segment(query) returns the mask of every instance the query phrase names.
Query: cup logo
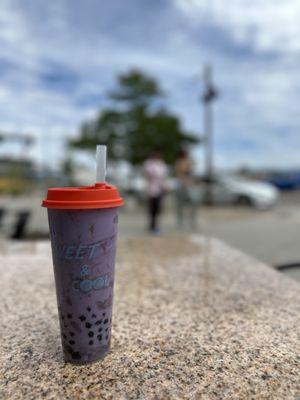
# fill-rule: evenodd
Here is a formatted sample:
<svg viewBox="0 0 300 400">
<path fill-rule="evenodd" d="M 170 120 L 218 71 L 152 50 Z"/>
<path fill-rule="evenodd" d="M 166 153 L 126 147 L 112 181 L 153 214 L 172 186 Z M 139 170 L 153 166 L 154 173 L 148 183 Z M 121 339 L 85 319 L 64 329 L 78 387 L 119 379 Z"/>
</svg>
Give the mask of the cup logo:
<svg viewBox="0 0 300 400">
<path fill-rule="evenodd" d="M 109 286 L 109 276 L 107 275 L 97 276 L 93 279 L 89 279 L 87 278 L 90 272 L 90 267 L 86 264 L 85 264 L 81 266 L 80 271 L 80 276 L 86 279 L 80 280 L 82 279 L 77 279 L 72 282 L 72 286 L 73 290 L 77 292 L 79 291 L 85 293 L 87 293 L 93 290 L 100 290 Z"/>
<path fill-rule="evenodd" d="M 53 244 L 53 257 L 60 260 L 70 261 L 85 260 L 89 261 L 95 258 L 95 256 L 103 256 L 107 254 L 112 250 L 114 245 L 115 235 L 113 235 L 98 242 L 90 244 L 79 244 L 67 243 L 61 244 L 59 243 Z"/>
<path fill-rule="evenodd" d="M 89 269 L 88 265 L 84 265 L 81 267 L 81 271 L 80 275 L 82 276 L 86 276 L 89 275 Z"/>
</svg>

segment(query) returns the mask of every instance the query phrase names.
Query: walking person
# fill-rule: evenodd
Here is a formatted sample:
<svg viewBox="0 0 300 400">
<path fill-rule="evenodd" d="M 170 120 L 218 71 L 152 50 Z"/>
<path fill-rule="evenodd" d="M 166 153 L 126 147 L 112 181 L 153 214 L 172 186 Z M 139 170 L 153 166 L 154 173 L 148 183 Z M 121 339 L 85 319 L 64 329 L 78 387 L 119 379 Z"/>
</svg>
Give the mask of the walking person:
<svg viewBox="0 0 300 400">
<path fill-rule="evenodd" d="M 145 161 L 144 166 L 144 174 L 146 181 L 146 192 L 148 199 L 148 208 L 149 224 L 148 228 L 151 233 L 156 234 L 160 233 L 159 226 L 159 217 L 161 213 L 163 195 L 164 195 L 166 187 L 167 167 L 164 161 L 163 161 L 161 153 L 157 150 L 156 150 L 151 153 L 149 158 Z"/>
<path fill-rule="evenodd" d="M 190 228 L 195 229 L 197 225 L 197 207 L 199 200 L 199 192 L 193 174 L 193 166 L 192 161 L 189 156 L 186 150 L 180 150 L 177 156 L 175 163 L 175 173 L 177 184 L 176 193 L 176 200 L 177 220 L 179 227 L 183 226 L 186 220 L 189 224 Z"/>
</svg>

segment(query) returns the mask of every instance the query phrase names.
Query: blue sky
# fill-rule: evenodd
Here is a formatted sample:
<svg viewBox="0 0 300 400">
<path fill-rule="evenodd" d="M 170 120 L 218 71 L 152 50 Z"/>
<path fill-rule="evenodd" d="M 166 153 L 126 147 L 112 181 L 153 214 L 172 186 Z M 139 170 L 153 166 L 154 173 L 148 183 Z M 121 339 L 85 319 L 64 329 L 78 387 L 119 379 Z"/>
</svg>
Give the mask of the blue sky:
<svg viewBox="0 0 300 400">
<path fill-rule="evenodd" d="M 105 92 L 112 87 L 115 76 L 131 67 L 139 67 L 158 78 L 168 94 L 166 101 L 170 109 L 179 113 L 185 127 L 201 136 L 202 131 L 202 110 L 198 99 L 203 89 L 202 76 L 203 63 L 213 63 L 216 84 L 221 92 L 215 110 L 216 164 L 221 167 L 250 166 L 278 166 L 283 167 L 300 166 L 299 154 L 300 140 L 300 76 L 299 72 L 300 50 L 300 2 L 296 0 L 277 2 L 270 0 L 147 0 L 112 0 L 108 1 L 90 0 L 52 0 L 48 2 L 40 0 L 2 0 L 0 4 L 0 131 L 31 133 L 38 139 L 31 155 L 37 160 L 48 156 L 56 162 L 63 158 L 63 140 L 77 134 L 82 121 L 93 116 L 105 103 Z M 201 149 L 195 153 L 201 163 Z"/>
</svg>

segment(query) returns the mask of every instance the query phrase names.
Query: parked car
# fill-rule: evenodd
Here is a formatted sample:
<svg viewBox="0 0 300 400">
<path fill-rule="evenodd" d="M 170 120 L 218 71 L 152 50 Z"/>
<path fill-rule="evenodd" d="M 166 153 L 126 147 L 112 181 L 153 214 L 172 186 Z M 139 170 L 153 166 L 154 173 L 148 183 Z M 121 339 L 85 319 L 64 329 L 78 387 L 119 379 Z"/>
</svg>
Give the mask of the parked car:
<svg viewBox="0 0 300 400">
<path fill-rule="evenodd" d="M 259 208 L 266 208 L 275 205 L 279 197 L 279 191 L 272 185 L 265 182 L 248 180 L 238 176 L 216 176 L 212 179 L 202 178 L 200 182 L 200 187 L 201 199 L 205 199 L 205 186 L 211 184 L 212 195 L 214 204 L 234 204 L 244 206 L 253 206 Z"/>
<path fill-rule="evenodd" d="M 295 190 L 300 188 L 300 173 L 297 171 L 293 172 L 284 172 L 271 175 L 265 180 L 277 187 L 278 189 L 283 190 Z"/>
</svg>

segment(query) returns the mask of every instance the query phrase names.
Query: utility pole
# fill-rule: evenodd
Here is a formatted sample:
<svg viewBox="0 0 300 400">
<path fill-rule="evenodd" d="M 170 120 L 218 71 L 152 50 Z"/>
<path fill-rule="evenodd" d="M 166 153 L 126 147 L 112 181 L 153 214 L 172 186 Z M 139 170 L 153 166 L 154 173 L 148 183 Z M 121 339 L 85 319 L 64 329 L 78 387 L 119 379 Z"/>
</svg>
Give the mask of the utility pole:
<svg viewBox="0 0 300 400">
<path fill-rule="evenodd" d="M 212 182 L 214 174 L 214 159 L 213 132 L 213 113 L 212 102 L 218 97 L 218 93 L 212 82 L 212 69 L 211 65 L 207 64 L 204 68 L 204 82 L 205 86 L 204 93 L 202 97 L 204 108 L 204 124 L 205 146 L 205 166 L 206 188 L 206 203 L 212 205 L 214 198 L 213 200 Z"/>
</svg>

